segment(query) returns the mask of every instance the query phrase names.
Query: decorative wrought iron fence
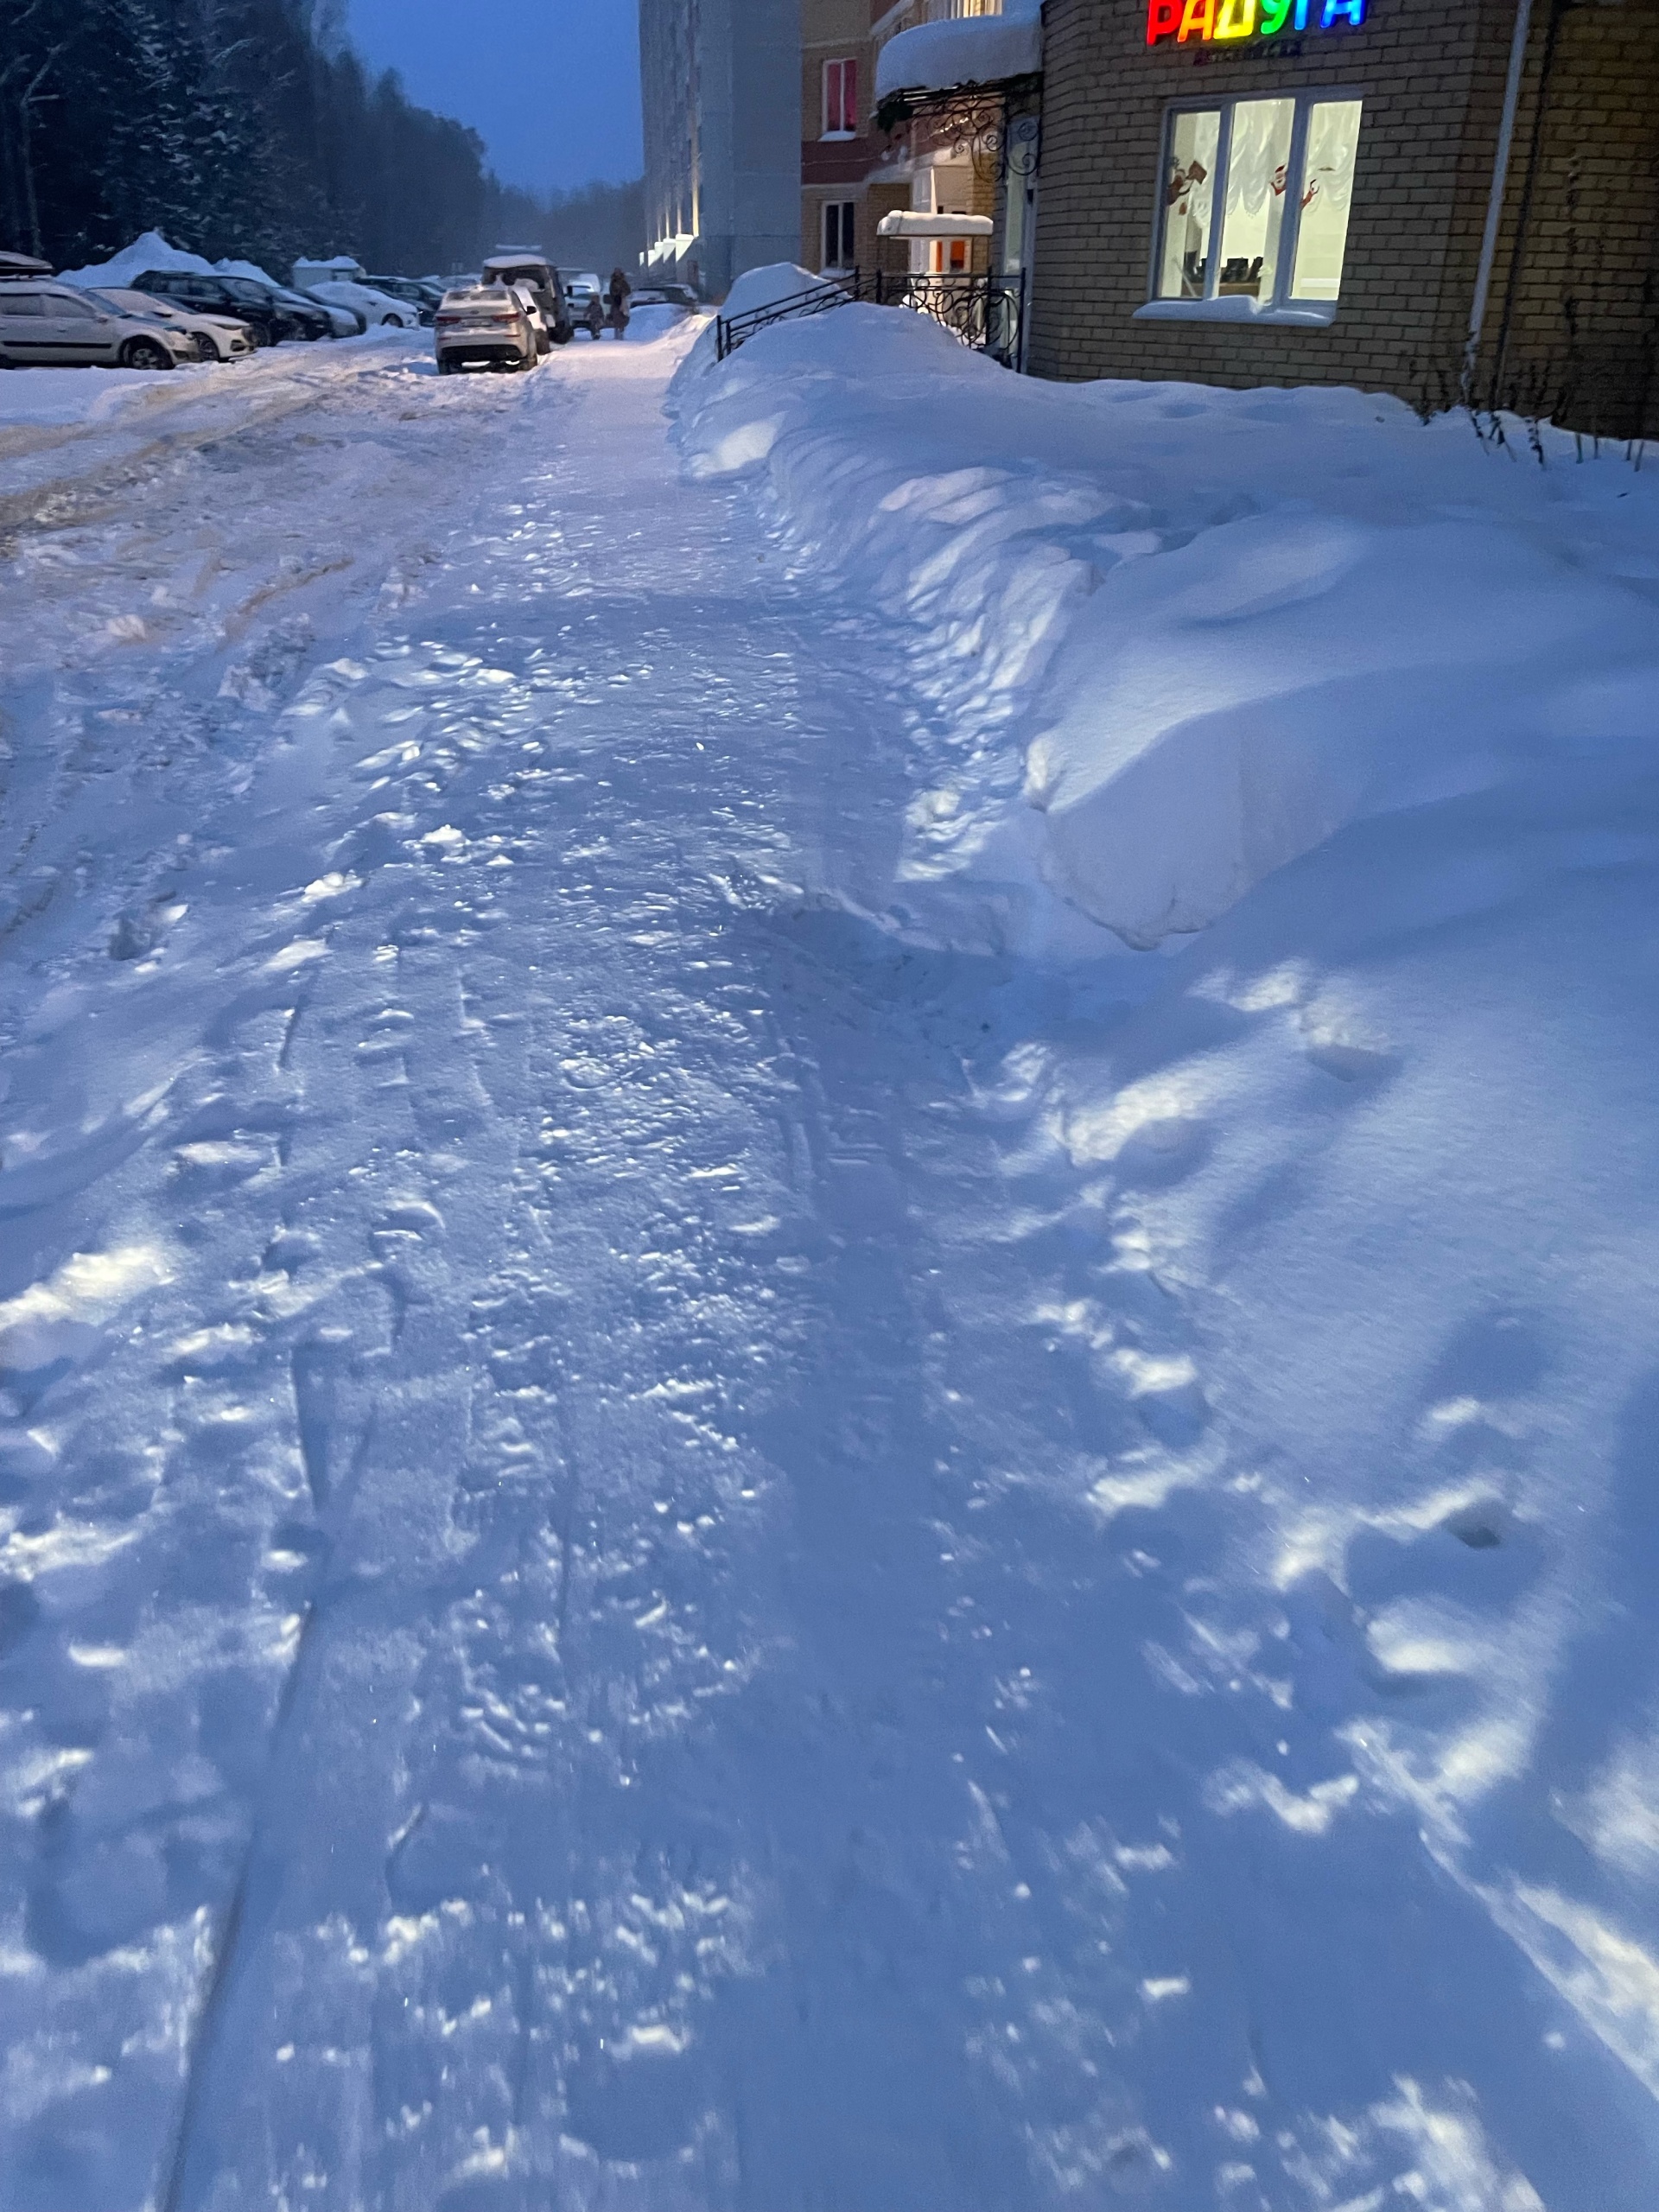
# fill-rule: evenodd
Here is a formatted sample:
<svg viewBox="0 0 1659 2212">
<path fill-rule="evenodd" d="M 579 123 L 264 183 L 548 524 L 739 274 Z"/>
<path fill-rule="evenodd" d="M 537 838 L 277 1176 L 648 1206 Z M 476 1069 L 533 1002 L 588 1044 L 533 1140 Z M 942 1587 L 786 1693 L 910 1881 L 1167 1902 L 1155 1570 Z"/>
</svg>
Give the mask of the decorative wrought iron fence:
<svg viewBox="0 0 1659 2212">
<path fill-rule="evenodd" d="M 1024 273 L 959 272 L 941 274 L 852 270 L 817 285 L 730 318 L 719 317 L 716 325 L 716 357 L 722 361 L 760 329 L 784 321 L 814 315 L 855 301 L 909 308 L 928 315 L 966 343 L 1018 372 L 1023 368 L 1025 283 Z"/>
<path fill-rule="evenodd" d="M 846 279 L 836 278 L 731 317 L 719 316 L 716 321 L 716 358 L 722 361 L 759 330 L 782 321 L 816 315 L 861 296 L 856 288 L 859 272 L 850 271 Z"/>
</svg>

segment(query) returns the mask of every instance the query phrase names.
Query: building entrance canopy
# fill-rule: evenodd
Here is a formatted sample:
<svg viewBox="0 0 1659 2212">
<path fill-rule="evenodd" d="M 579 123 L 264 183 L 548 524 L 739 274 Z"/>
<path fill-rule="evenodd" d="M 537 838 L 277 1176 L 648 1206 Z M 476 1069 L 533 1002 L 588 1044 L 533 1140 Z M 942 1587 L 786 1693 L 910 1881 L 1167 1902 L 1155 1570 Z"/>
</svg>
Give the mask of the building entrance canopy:
<svg viewBox="0 0 1659 2212">
<path fill-rule="evenodd" d="M 991 237 L 995 226 L 989 215 L 896 210 L 883 215 L 877 226 L 877 236 L 886 238 L 950 240 Z"/>
</svg>

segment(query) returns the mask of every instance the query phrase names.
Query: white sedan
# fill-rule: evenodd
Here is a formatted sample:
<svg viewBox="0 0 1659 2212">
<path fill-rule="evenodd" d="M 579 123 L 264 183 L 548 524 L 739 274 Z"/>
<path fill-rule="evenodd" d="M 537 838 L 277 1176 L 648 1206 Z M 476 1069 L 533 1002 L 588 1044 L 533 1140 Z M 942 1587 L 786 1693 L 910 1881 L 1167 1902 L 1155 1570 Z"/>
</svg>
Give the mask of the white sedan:
<svg viewBox="0 0 1659 2212">
<path fill-rule="evenodd" d="M 321 282 L 306 288 L 306 296 L 327 307 L 343 308 L 358 315 L 363 328 L 390 327 L 413 329 L 421 327 L 420 312 L 415 306 L 366 285 L 346 278 Z"/>
<path fill-rule="evenodd" d="M 230 317 L 187 311 L 135 289 L 99 287 L 89 289 L 89 296 L 105 302 L 119 313 L 180 328 L 195 341 L 201 359 L 224 361 L 247 357 L 255 350 L 255 343 L 245 324 Z"/>
</svg>

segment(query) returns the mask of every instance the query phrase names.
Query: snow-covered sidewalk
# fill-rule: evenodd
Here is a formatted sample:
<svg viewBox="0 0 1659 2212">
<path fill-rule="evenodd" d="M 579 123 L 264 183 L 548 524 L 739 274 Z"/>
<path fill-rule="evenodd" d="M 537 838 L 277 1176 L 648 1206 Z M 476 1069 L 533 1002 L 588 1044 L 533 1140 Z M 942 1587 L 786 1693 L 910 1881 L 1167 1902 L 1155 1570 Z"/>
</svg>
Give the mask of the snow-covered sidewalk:
<svg viewBox="0 0 1659 2212">
<path fill-rule="evenodd" d="M 1653 824 L 1626 755 L 1580 734 L 1573 780 L 1358 798 L 1184 952 L 1127 953 L 1030 836 L 1024 753 L 1066 703 L 1050 671 L 1115 566 L 1176 560 L 1250 505 L 1167 394 L 1135 514 L 1079 437 L 1092 398 L 996 382 L 1000 452 L 949 410 L 959 366 L 906 318 L 864 386 L 846 365 L 853 308 L 677 387 L 683 478 L 661 410 L 684 342 L 571 347 L 531 378 L 438 383 L 415 345 L 375 340 L 202 389 L 188 439 L 55 464 L 76 499 L 24 527 L 0 592 L 8 747 L 0 1125 L 1 2176 L 20 2212 L 444 2206 L 446 2212 L 956 2212 L 1134 2202 L 1238 2212 L 1599 2212 L 1642 2202 L 1659 2139 L 1644 1342 L 1651 1318 Z"/>
</svg>

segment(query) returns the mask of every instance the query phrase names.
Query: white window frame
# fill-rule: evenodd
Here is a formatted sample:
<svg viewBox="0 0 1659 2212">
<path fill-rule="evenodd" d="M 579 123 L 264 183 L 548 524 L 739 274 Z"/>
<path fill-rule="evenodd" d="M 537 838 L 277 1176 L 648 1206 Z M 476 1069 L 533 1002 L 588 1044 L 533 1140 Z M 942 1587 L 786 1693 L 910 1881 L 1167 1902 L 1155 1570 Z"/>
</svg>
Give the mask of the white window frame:
<svg viewBox="0 0 1659 2212">
<path fill-rule="evenodd" d="M 1363 139 L 1366 92 L 1363 87 L 1321 86 L 1305 89 L 1189 96 L 1171 103 L 1165 111 L 1160 144 L 1158 200 L 1147 275 L 1147 302 L 1135 311 L 1135 319 L 1218 321 L 1312 327 L 1327 327 L 1337 319 L 1341 300 L 1293 299 L 1291 293 L 1301 216 L 1301 189 L 1311 109 L 1325 102 L 1359 102 Z M 1246 102 L 1268 99 L 1295 100 L 1291 140 L 1286 167 L 1286 207 L 1279 240 L 1274 294 L 1266 302 L 1241 296 L 1218 296 L 1220 230 L 1224 219 L 1234 111 Z M 1171 158 L 1171 140 L 1177 119 L 1184 114 L 1218 111 L 1220 116 L 1210 236 L 1207 242 L 1205 296 L 1192 300 L 1158 298 L 1157 293 L 1166 218 L 1166 193 Z"/>
<path fill-rule="evenodd" d="M 830 130 L 829 122 L 830 107 L 830 86 L 831 69 L 841 72 L 841 108 L 843 118 L 846 112 L 846 70 L 849 67 L 854 71 L 855 111 L 861 90 L 857 56 L 849 55 L 825 59 L 821 65 L 821 140 L 854 140 L 858 135 L 857 127 Z"/>
</svg>

